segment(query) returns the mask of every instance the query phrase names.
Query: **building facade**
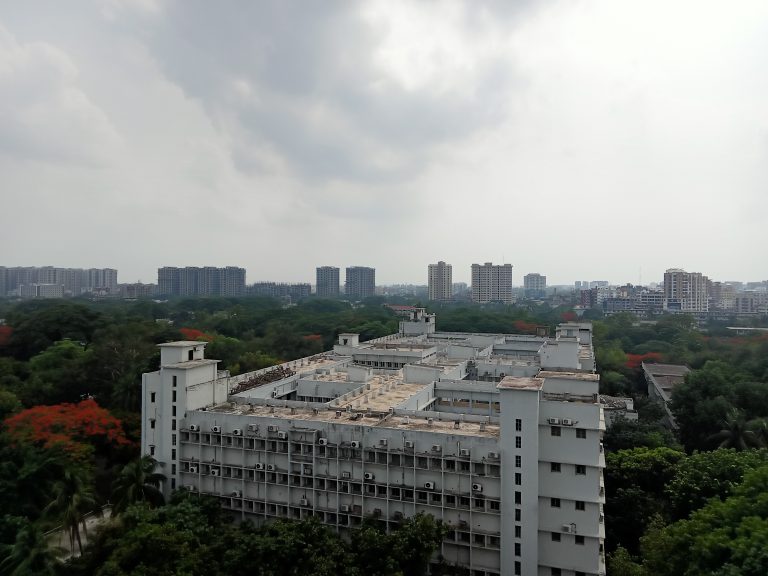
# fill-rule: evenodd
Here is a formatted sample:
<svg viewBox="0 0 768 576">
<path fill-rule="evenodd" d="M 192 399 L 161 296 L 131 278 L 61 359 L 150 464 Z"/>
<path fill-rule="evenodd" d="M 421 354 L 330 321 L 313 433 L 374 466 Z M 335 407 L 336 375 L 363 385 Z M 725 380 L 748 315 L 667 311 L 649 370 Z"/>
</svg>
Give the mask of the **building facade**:
<svg viewBox="0 0 768 576">
<path fill-rule="evenodd" d="M 316 268 L 316 292 L 317 296 L 327 298 L 337 298 L 340 294 L 340 270 L 338 267 L 326 266 Z"/>
<path fill-rule="evenodd" d="M 99 269 L 64 268 L 49 266 L 42 267 L 0 267 L 0 296 L 60 298 L 77 296 L 88 293 L 103 295 L 117 295 L 119 292 L 117 280 L 117 270 L 109 268 Z"/>
<path fill-rule="evenodd" d="M 355 266 L 346 268 L 345 291 L 347 298 L 361 300 L 375 295 L 375 268 Z"/>
<path fill-rule="evenodd" d="M 664 275 L 664 309 L 668 311 L 691 312 L 705 312 L 709 310 L 708 278 L 700 273 L 696 272 L 690 273 L 680 269 L 668 269 Z"/>
<path fill-rule="evenodd" d="M 546 296 L 546 291 L 547 285 L 545 276 L 538 273 L 530 273 L 524 276 L 524 293 L 526 298 L 542 298 Z"/>
<path fill-rule="evenodd" d="M 333 351 L 234 377 L 217 369 L 217 361 L 205 358 L 203 342 L 177 342 L 161 345 L 161 368 L 142 377 L 142 451 L 155 457 L 167 479 L 165 493 L 177 488 L 215 496 L 232 515 L 260 523 L 274 519 L 317 517 L 341 534 L 371 518 L 391 530 L 405 518 L 423 512 L 445 521 L 450 530 L 438 553 L 447 562 L 468 568 L 473 576 L 528 575 L 604 575 L 603 473 L 604 461 L 601 440 L 605 426 L 588 322 L 559 325 L 555 338 L 502 334 L 436 333 L 434 316 L 415 308 L 402 320 L 399 333 L 362 343 L 357 334 L 341 334 Z"/>
<path fill-rule="evenodd" d="M 512 288 L 512 272 L 513 268 L 511 264 L 495 265 L 489 262 L 482 265 L 478 264 L 473 264 L 471 268 L 472 286 L 472 300 L 479 303 L 498 302 L 502 302 L 506 304 L 512 303 L 515 301 Z"/>
<path fill-rule="evenodd" d="M 293 284 L 287 283 L 263 282 L 256 282 L 248 288 L 248 293 L 252 295 L 257 296 L 288 299 L 292 302 L 307 298 L 311 295 L 311 285 L 307 283 L 297 283 Z"/>
<path fill-rule="evenodd" d="M 245 295 L 245 279 L 246 273 L 244 268 L 232 267 L 219 268 L 213 267 L 163 267 L 158 269 L 158 294 L 165 296 L 222 296 L 235 297 Z"/>
<path fill-rule="evenodd" d="M 452 299 L 452 291 L 453 286 L 452 279 L 452 266 L 440 260 L 437 264 L 430 264 L 428 267 L 428 299 L 434 301 L 443 301 Z"/>
</svg>

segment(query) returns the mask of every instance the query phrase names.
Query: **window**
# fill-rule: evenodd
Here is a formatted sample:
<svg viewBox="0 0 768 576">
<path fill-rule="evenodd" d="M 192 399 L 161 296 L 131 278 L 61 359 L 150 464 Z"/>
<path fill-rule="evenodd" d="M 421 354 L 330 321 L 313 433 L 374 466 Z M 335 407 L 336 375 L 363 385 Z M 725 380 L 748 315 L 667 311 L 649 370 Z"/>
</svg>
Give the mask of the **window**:
<svg viewBox="0 0 768 576">
<path fill-rule="evenodd" d="M 177 436 L 176 434 L 172 434 L 172 445 L 175 446 L 176 446 L 177 442 Z"/>
<path fill-rule="evenodd" d="M 150 446 L 150 456 L 154 456 L 155 454 L 155 446 Z"/>
<path fill-rule="evenodd" d="M 551 568 L 551 576 L 561 576 L 561 569 L 559 568 Z"/>
<path fill-rule="evenodd" d="M 177 408 L 174 404 L 172 407 L 172 416 L 176 417 L 176 408 Z"/>
<path fill-rule="evenodd" d="M 516 556 L 521 556 L 521 544 L 519 543 L 515 543 L 514 550 L 515 557 Z"/>
<path fill-rule="evenodd" d="M 522 429 L 522 420 L 520 419 L 516 419 L 515 425 L 516 427 L 516 431 L 521 431 Z"/>
<path fill-rule="evenodd" d="M 515 504 L 521 504 L 521 496 L 522 498 L 521 492 L 517 491 L 515 493 Z"/>
<path fill-rule="evenodd" d="M 551 507 L 561 508 L 561 503 L 560 498 L 551 498 Z"/>
<path fill-rule="evenodd" d="M 576 437 L 580 439 L 586 439 L 586 429 L 576 429 Z"/>
<path fill-rule="evenodd" d="M 521 574 L 521 562 L 517 561 L 515 561 L 514 568 L 514 572 L 515 576 L 520 576 Z"/>
<path fill-rule="evenodd" d="M 176 458 L 176 449 L 172 449 L 172 457 L 171 455 L 172 460 L 175 460 Z"/>
<path fill-rule="evenodd" d="M 551 472 L 553 472 L 560 473 L 561 471 L 561 465 L 562 464 L 553 462 L 552 464 L 551 462 Z"/>
<path fill-rule="evenodd" d="M 156 394 L 155 392 L 151 392 L 150 396 L 150 400 L 152 403 L 156 402 Z"/>
<path fill-rule="evenodd" d="M 520 455 L 516 455 L 515 458 L 515 467 L 520 468 L 521 466 L 521 457 Z"/>
<path fill-rule="evenodd" d="M 175 402 L 177 401 L 177 392 L 174 390 L 172 393 L 172 401 Z"/>
<path fill-rule="evenodd" d="M 521 538 L 521 526 L 517 525 L 515 527 L 515 538 Z"/>
<path fill-rule="evenodd" d="M 561 541 L 561 537 L 560 533 L 556 532 L 552 532 L 551 535 L 551 540 L 554 542 L 559 542 Z"/>
<path fill-rule="evenodd" d="M 575 468 L 575 473 L 578 475 L 586 475 L 586 466 L 584 465 L 576 465 Z"/>
<path fill-rule="evenodd" d="M 521 436 L 516 436 L 515 442 L 516 444 L 516 448 L 521 448 L 522 441 Z"/>
<path fill-rule="evenodd" d="M 172 474 L 175 475 L 176 473 L 176 464 L 172 464 Z"/>
<path fill-rule="evenodd" d="M 575 544 L 580 545 L 584 545 L 585 541 L 584 536 L 582 535 L 576 535 L 575 538 Z"/>
<path fill-rule="evenodd" d="M 176 421 L 177 420 L 173 419 L 171 428 L 172 430 L 176 430 Z"/>
<path fill-rule="evenodd" d="M 522 477 L 520 473 L 515 473 L 515 485 L 521 485 L 522 481 Z"/>
<path fill-rule="evenodd" d="M 585 509 L 585 502 L 583 501 L 576 501 L 575 504 L 575 509 L 578 511 L 584 511 Z"/>
<path fill-rule="evenodd" d="M 172 378 L 172 386 L 175 388 L 177 385 L 177 377 L 175 374 Z"/>
<path fill-rule="evenodd" d="M 560 437 L 561 435 L 561 428 L 558 426 L 552 426 L 551 429 L 551 436 Z"/>
<path fill-rule="evenodd" d="M 155 429 L 156 425 L 156 421 L 153 419 L 151 420 L 150 421 L 150 427 L 151 429 Z"/>
<path fill-rule="evenodd" d="M 515 521 L 519 522 L 520 520 L 521 522 L 521 510 L 519 509 L 515 509 Z"/>
</svg>

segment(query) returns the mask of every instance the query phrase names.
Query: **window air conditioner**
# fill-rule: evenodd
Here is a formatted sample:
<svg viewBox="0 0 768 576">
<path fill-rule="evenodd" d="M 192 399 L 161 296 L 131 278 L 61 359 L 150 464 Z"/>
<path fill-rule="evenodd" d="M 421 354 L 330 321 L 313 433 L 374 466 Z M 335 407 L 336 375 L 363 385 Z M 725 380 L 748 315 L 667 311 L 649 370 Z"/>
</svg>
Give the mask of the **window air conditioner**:
<svg viewBox="0 0 768 576">
<path fill-rule="evenodd" d="M 364 475 L 364 479 L 367 480 L 374 480 L 374 474 L 370 473 L 365 473 Z"/>
<path fill-rule="evenodd" d="M 435 488 L 435 483 L 433 482 L 425 482 L 424 487 L 429 490 L 434 490 Z"/>
<path fill-rule="evenodd" d="M 232 431 L 232 435 L 235 436 L 242 436 L 243 434 L 243 433 L 242 429 L 235 429 Z"/>
<path fill-rule="evenodd" d="M 211 431 L 214 433 L 220 433 L 221 431 L 221 427 L 216 425 L 214 426 L 212 426 Z"/>
<path fill-rule="evenodd" d="M 472 486 L 472 490 L 475 492 L 482 492 L 483 490 L 483 488 L 482 484 L 477 483 L 473 483 Z"/>
</svg>

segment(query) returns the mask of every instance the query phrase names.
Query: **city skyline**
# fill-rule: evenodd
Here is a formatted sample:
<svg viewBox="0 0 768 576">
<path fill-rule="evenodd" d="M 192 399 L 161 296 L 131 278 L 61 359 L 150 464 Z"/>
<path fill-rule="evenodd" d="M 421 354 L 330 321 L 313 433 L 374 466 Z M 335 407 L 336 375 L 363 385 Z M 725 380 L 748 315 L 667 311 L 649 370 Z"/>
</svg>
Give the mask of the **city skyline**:
<svg viewBox="0 0 768 576">
<path fill-rule="evenodd" d="M 159 266 L 239 265 L 256 280 L 308 281 L 314 268 L 333 259 L 341 267 L 359 263 L 375 267 L 379 283 L 422 282 L 425 264 L 443 259 L 452 262 L 456 281 L 467 281 L 472 262 L 511 262 L 520 275 L 541 270 L 552 284 L 567 284 L 579 277 L 636 282 L 660 281 L 666 268 L 679 266 L 725 280 L 768 278 L 768 261 L 752 258 L 756 247 L 768 244 L 765 226 L 768 75 L 761 56 L 768 51 L 768 3 L 743 1 L 724 10 L 719 3 L 684 2 L 654 5 L 605 0 L 571 4 L 457 2 L 438 7 L 403 2 L 305 5 L 244 3 L 227 11 L 212 3 L 188 6 L 151 0 L 143 2 L 13 3 L 0 15 L 0 59 L 8 64 L 0 80 L 0 172 L 3 176 L 0 217 L 0 259 L 7 265 L 113 266 L 125 281 L 152 281 Z M 574 258 L 566 232 L 543 233 L 544 223 L 570 230 L 579 226 L 596 258 Z M 535 250 L 504 240 L 511 224 L 516 238 L 535 239 Z M 482 211 L 482 224 L 469 223 L 466 215 Z M 192 253 L 182 240 L 198 238 Z"/>
</svg>

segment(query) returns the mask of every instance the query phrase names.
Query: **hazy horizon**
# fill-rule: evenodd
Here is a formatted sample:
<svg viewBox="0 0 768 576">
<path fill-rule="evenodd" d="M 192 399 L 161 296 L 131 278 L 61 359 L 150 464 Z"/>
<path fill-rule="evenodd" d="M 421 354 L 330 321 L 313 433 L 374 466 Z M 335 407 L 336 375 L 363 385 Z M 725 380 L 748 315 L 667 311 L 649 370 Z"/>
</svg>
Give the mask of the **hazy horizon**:
<svg viewBox="0 0 768 576">
<path fill-rule="evenodd" d="M 295 2 L 230 3 L 96 0 L 67 3 L 48 1 L 4 4 L 0 21 L 0 266 L 116 267 L 120 282 L 156 282 L 158 266 L 242 266 L 249 281 L 313 282 L 316 265 L 345 266 L 376 267 L 377 284 L 426 284 L 428 264 L 443 260 L 453 265 L 454 282 L 468 282 L 471 263 L 513 263 L 516 286 L 529 271 L 546 275 L 549 284 L 571 285 L 575 280 L 607 280 L 613 283 L 659 282 L 667 268 L 683 268 L 723 281 L 760 281 L 768 278 L 768 259 L 759 255 L 768 242 L 764 219 L 768 209 L 768 3 L 579 1 L 551 2 L 489 0 L 416 3 L 394 1 L 301 3 Z"/>
</svg>

